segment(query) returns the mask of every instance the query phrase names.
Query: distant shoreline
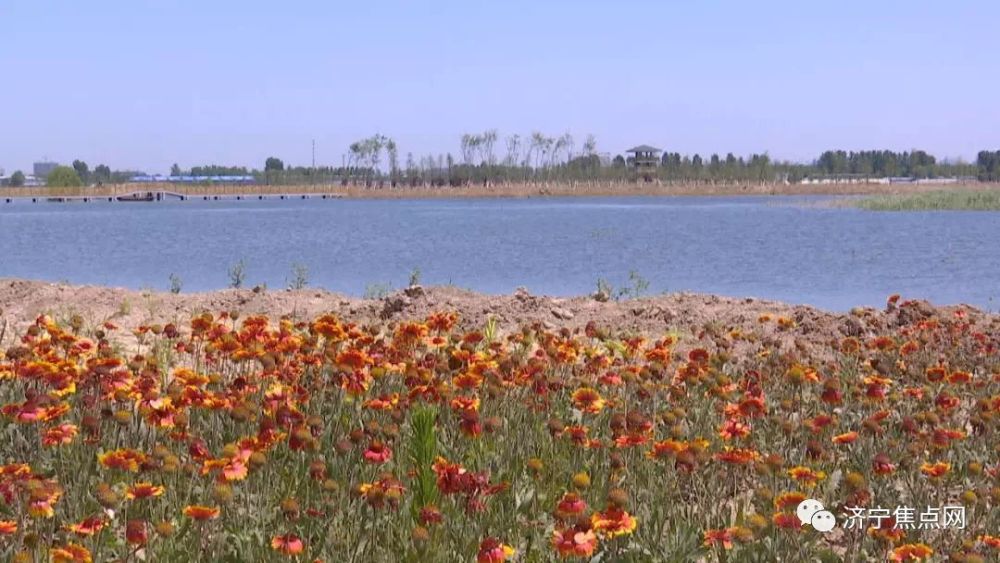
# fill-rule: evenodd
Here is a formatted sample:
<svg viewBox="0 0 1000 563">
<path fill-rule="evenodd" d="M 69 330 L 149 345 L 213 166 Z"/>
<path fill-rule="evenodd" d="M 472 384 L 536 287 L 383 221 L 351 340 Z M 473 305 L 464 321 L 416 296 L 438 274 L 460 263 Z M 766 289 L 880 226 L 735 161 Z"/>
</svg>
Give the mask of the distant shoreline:
<svg viewBox="0 0 1000 563">
<path fill-rule="evenodd" d="M 1000 191 L 1000 184 L 990 183 L 944 184 L 885 184 L 863 183 L 819 184 L 745 184 L 601 183 L 581 183 L 473 185 L 459 187 L 397 186 L 370 187 L 331 185 L 207 185 L 185 186 L 138 183 L 96 187 L 58 188 L 35 187 L 27 188 L 0 188 L 0 204 L 15 199 L 34 198 L 40 201 L 50 198 L 92 198 L 96 200 L 112 198 L 137 192 L 156 192 L 163 191 L 181 194 L 194 199 L 207 195 L 232 199 L 238 196 L 245 199 L 261 197 L 272 199 L 283 196 L 328 196 L 353 199 L 401 199 L 500 198 L 631 196 L 727 196 L 750 195 L 762 196 L 815 195 L 896 195 L 948 191 Z"/>
</svg>

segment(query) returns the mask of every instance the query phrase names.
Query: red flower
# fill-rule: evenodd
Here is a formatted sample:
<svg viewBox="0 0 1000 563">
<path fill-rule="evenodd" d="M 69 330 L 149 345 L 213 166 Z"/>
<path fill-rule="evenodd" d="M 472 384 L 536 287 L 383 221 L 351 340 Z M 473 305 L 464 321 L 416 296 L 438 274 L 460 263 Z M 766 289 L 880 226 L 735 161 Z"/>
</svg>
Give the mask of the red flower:
<svg viewBox="0 0 1000 563">
<path fill-rule="evenodd" d="M 76 524 L 67 525 L 68 530 L 80 536 L 93 536 L 105 526 L 105 522 L 103 518 L 96 516 L 91 516 Z"/>
<path fill-rule="evenodd" d="M 559 518 L 565 520 L 572 518 L 584 512 L 587 508 L 587 504 L 577 493 L 567 492 L 558 503 L 556 508 L 555 515 Z"/>
<path fill-rule="evenodd" d="M 728 529 L 711 529 L 704 532 L 703 537 L 704 537 L 703 546 L 710 547 L 717 545 L 721 545 L 724 549 L 728 550 L 733 547 L 733 537 Z"/>
<path fill-rule="evenodd" d="M 192 519 L 198 521 L 204 521 L 218 518 L 221 512 L 220 508 L 195 505 L 189 505 L 183 509 L 183 514 Z"/>
<path fill-rule="evenodd" d="M 488 537 L 482 540 L 477 556 L 477 563 L 501 563 L 514 555 L 515 550 L 511 547 L 502 543 L 499 539 Z"/>
<path fill-rule="evenodd" d="M 883 454 L 877 454 L 873 461 L 873 471 L 879 475 L 887 475 L 893 473 L 895 470 L 895 466 L 887 455 Z"/>
<path fill-rule="evenodd" d="M 552 544 L 561 557 L 579 557 L 584 558 L 592 556 L 598 544 L 597 538 L 594 532 L 589 529 L 582 529 L 579 525 L 561 530 L 555 530 L 553 533 Z"/>
<path fill-rule="evenodd" d="M 393 452 L 391 448 L 380 441 L 373 441 L 363 454 L 363 456 L 367 462 L 374 464 L 382 464 L 387 462 L 392 459 Z"/>
<path fill-rule="evenodd" d="M 440 523 L 443 521 L 443 516 L 441 512 L 437 507 L 428 505 L 420 509 L 418 518 L 422 525 L 427 526 Z"/>
<path fill-rule="evenodd" d="M 801 529 L 802 524 L 796 514 L 787 512 L 776 512 L 772 518 L 772 522 L 779 528 L 796 530 Z"/>
<path fill-rule="evenodd" d="M 148 540 L 148 533 L 145 520 L 131 520 L 127 522 L 126 529 L 126 538 L 128 543 L 135 545 L 144 545 Z"/>
<path fill-rule="evenodd" d="M 271 548 L 285 555 L 298 555 L 303 551 L 304 547 L 303 541 L 299 537 L 294 534 L 289 533 L 284 535 L 273 537 L 271 541 Z"/>
</svg>

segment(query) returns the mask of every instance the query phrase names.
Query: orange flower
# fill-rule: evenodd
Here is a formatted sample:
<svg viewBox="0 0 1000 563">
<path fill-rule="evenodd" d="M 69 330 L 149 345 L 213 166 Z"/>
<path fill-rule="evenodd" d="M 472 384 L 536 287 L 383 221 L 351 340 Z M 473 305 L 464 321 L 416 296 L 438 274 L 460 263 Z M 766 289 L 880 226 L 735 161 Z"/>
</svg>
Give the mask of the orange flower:
<svg viewBox="0 0 1000 563">
<path fill-rule="evenodd" d="M 832 438 L 833 443 L 838 444 L 850 444 L 856 441 L 859 435 L 856 431 L 852 431 L 837 435 Z"/>
<path fill-rule="evenodd" d="M 100 464 L 108 468 L 135 473 L 139 471 L 140 467 L 147 462 L 147 458 L 145 454 L 131 449 L 120 449 L 98 455 L 98 460 Z"/>
<path fill-rule="evenodd" d="M 71 524 L 66 527 L 68 530 L 80 536 L 88 537 L 94 535 L 102 529 L 103 529 L 106 523 L 104 519 L 98 516 L 91 516 L 76 524 Z"/>
<path fill-rule="evenodd" d="M 53 505 L 61 498 L 63 491 L 57 482 L 50 480 L 44 480 L 33 478 L 28 484 L 31 494 L 31 498 L 28 507 L 28 513 L 32 516 L 38 518 L 52 518 L 54 515 Z"/>
<path fill-rule="evenodd" d="M 725 440 L 739 439 L 744 438 L 750 434 L 751 430 L 750 426 L 743 422 L 730 418 L 725 421 L 719 432 L 720 437 Z"/>
<path fill-rule="evenodd" d="M 244 459 L 238 457 L 229 460 L 222 468 L 221 477 L 223 481 L 229 482 L 241 480 L 245 479 L 248 474 L 248 467 L 246 464 Z M 250 459 L 248 455 L 246 459 Z"/>
<path fill-rule="evenodd" d="M 291 533 L 280 536 L 276 536 L 271 539 L 271 548 L 285 555 L 298 555 L 303 551 L 304 547 L 303 541 L 297 536 L 294 534 Z"/>
<path fill-rule="evenodd" d="M 209 507 L 198 505 L 188 505 L 183 510 L 183 514 L 192 519 L 198 521 L 203 521 L 215 519 L 220 515 L 220 509 L 216 507 Z"/>
<path fill-rule="evenodd" d="M 754 450 L 741 448 L 729 448 L 715 455 L 716 460 L 736 465 L 746 465 L 760 459 L 762 454 Z"/>
<path fill-rule="evenodd" d="M 640 446 L 646 444 L 650 438 L 644 434 L 636 433 L 628 433 L 620 436 L 615 439 L 615 443 L 616 447 L 621 448 Z M 587 444 L 592 447 L 597 446 L 597 444 L 593 442 Z"/>
<path fill-rule="evenodd" d="M 84 547 L 80 545 L 72 543 L 50 549 L 49 554 L 52 563 L 92 563 L 93 560 L 90 552 Z"/>
<path fill-rule="evenodd" d="M 49 447 L 60 445 L 66 445 L 72 442 L 75 437 L 78 433 L 78 428 L 75 424 L 64 423 L 45 431 L 42 440 L 43 445 Z"/>
<path fill-rule="evenodd" d="M 914 544 L 905 544 L 893 549 L 889 557 L 889 561 L 895 561 L 899 562 L 906 561 L 917 561 L 924 560 L 930 557 L 934 554 L 934 550 L 925 544 L 919 543 Z"/>
<path fill-rule="evenodd" d="M 787 492 L 779 494 L 774 501 L 774 505 L 777 510 L 785 510 L 796 507 L 807 498 L 805 494 L 797 491 Z"/>
<path fill-rule="evenodd" d="M 937 478 L 941 477 L 949 472 L 951 468 L 950 464 L 946 462 L 935 462 L 933 464 L 926 462 L 921 465 L 920 470 L 923 474 L 931 478 Z"/>
<path fill-rule="evenodd" d="M 669 439 L 653 443 L 652 448 L 646 455 L 651 459 L 662 459 L 683 450 L 687 449 L 687 443 Z"/>
<path fill-rule="evenodd" d="M 704 532 L 703 537 L 704 537 L 703 546 L 708 547 L 712 547 L 716 545 L 721 545 L 724 549 L 728 550 L 733 547 L 732 536 L 728 529 L 711 529 Z"/>
<path fill-rule="evenodd" d="M 572 396 L 573 402 L 575 407 L 585 412 L 592 414 L 598 413 L 605 407 L 605 401 L 597 391 L 588 387 L 582 387 L 574 392 Z"/>
<path fill-rule="evenodd" d="M 577 526 L 561 530 L 553 530 L 552 544 L 561 557 L 575 557 L 588 558 L 592 556 L 598 544 L 597 538 L 594 532 L 589 529 L 581 529 Z"/>
<path fill-rule="evenodd" d="M 450 404 L 452 409 L 457 412 L 470 411 L 478 411 L 480 407 L 480 399 L 476 396 L 466 397 L 468 396 L 461 396 L 453 399 Z"/>
<path fill-rule="evenodd" d="M 364 351 L 355 349 L 349 349 L 337 355 L 336 359 L 336 363 L 343 366 L 351 370 L 361 370 L 366 366 L 374 363 L 372 359 Z"/>
<path fill-rule="evenodd" d="M 0 535 L 12 535 L 16 533 L 18 529 L 18 525 L 16 521 L 10 520 L 0 520 Z"/>
<path fill-rule="evenodd" d="M 637 519 L 619 507 L 610 506 L 603 511 L 594 513 L 591 518 L 591 523 L 594 530 L 599 534 L 606 537 L 612 537 L 631 534 L 637 528 Z"/>
<path fill-rule="evenodd" d="M 806 484 L 808 486 L 814 486 L 821 480 L 825 479 L 826 475 L 823 471 L 816 471 L 806 467 L 798 466 L 788 470 L 788 475 L 798 482 Z"/>
<path fill-rule="evenodd" d="M 142 499 L 161 496 L 165 491 L 165 487 L 154 485 L 150 483 L 142 482 L 144 483 L 138 483 L 128 488 L 126 492 L 126 497 L 131 500 Z"/>
</svg>

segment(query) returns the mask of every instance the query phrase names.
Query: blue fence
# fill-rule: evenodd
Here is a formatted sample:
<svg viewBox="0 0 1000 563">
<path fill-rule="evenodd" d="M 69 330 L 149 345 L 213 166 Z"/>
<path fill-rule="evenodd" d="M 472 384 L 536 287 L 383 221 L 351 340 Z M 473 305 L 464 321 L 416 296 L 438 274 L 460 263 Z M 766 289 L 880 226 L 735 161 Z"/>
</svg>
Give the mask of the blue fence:
<svg viewBox="0 0 1000 563">
<path fill-rule="evenodd" d="M 237 184 L 250 184 L 255 183 L 255 177 L 250 175 L 241 176 L 237 175 L 197 176 L 191 176 L 187 175 L 177 176 L 149 175 L 138 175 L 131 178 L 131 182 L 142 183 L 164 183 L 187 184 L 214 183 Z"/>
</svg>

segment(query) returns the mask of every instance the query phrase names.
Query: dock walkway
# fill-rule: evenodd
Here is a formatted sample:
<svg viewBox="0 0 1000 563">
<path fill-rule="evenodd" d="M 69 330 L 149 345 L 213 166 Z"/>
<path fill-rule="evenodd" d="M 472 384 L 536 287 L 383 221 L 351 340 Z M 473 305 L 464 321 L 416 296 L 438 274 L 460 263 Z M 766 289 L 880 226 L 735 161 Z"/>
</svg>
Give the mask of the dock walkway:
<svg viewBox="0 0 1000 563">
<path fill-rule="evenodd" d="M 99 202 L 122 203 L 139 203 L 173 201 L 239 201 L 337 199 L 345 197 L 344 193 L 323 188 L 284 192 L 272 186 L 261 189 L 255 189 L 251 186 L 239 186 L 238 190 L 233 186 L 227 186 L 217 190 L 199 192 L 188 190 L 181 191 L 162 189 L 138 189 L 92 188 L 36 190 L 3 189 L 0 193 L 0 203 L 10 204 L 18 202 L 41 203 L 84 203 Z"/>
</svg>

